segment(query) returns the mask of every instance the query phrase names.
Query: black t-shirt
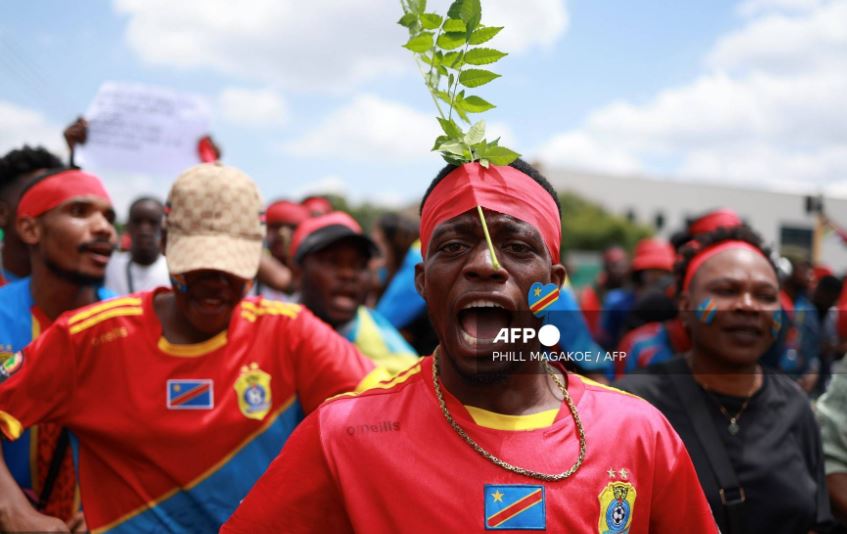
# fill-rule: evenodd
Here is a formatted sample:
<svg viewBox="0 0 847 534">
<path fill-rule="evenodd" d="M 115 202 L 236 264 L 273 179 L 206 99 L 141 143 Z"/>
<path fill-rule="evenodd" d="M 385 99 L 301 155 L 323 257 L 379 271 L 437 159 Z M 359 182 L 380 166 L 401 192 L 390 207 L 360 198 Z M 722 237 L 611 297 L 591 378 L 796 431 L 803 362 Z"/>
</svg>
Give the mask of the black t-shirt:
<svg viewBox="0 0 847 534">
<path fill-rule="evenodd" d="M 740 428 L 736 436 L 729 433 L 729 420 L 717 405 L 722 402 L 728 414 L 736 415 L 745 399 L 707 393 L 698 387 L 734 469 L 740 485 L 745 491 L 747 499 L 744 506 L 745 534 L 768 533 L 804 534 L 816 528 L 825 531 L 831 519 L 824 469 L 820 432 L 806 395 L 790 378 L 776 372 L 766 371 L 763 386 L 754 395 L 737 421 Z M 683 374 L 685 379 L 693 380 L 686 362 L 679 358 L 649 367 L 646 372 L 627 376 L 614 385 L 642 397 L 662 411 L 683 440 L 691 457 L 705 494 L 722 531 L 727 532 L 726 523 L 717 480 L 691 421 L 670 378 L 673 374 Z"/>
</svg>

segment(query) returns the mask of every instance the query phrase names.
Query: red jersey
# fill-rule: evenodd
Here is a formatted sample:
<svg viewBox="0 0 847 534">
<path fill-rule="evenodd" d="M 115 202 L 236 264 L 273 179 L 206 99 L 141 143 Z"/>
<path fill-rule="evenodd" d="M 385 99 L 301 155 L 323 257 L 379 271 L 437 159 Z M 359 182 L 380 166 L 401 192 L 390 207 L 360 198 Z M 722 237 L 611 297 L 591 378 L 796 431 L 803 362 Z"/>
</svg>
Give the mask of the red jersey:
<svg viewBox="0 0 847 534">
<path fill-rule="evenodd" d="M 427 358 L 388 383 L 357 396 L 343 396 L 328 402 L 306 419 L 221 532 L 225 533 L 302 532 L 475 532 L 485 530 L 546 530 L 552 532 L 648 533 L 714 533 L 718 532 L 694 469 L 680 438 L 660 412 L 643 400 L 572 374 L 568 375 L 568 389 L 583 422 L 588 446 L 584 463 L 572 477 L 558 482 L 546 482 L 509 472 L 480 456 L 449 426 L 434 394 L 431 358 Z M 443 393 L 449 410 L 459 425 L 488 452 L 514 465 L 549 474 L 566 471 L 579 455 L 575 424 L 565 403 L 545 426 L 532 423 L 543 415 L 505 416 L 463 405 L 447 392 Z"/>
<path fill-rule="evenodd" d="M 244 300 L 235 308 L 228 330 L 200 344 L 174 345 L 165 340 L 153 306 L 154 291 L 107 301 L 65 314 L 23 352 L 23 361 L 17 372 L 0 385 L 0 429 L 13 440 L 23 428 L 46 421 L 59 423 L 69 429 L 78 459 L 79 483 L 88 527 L 96 531 L 214 531 L 224 522 L 269 464 L 299 421 L 329 396 L 354 389 L 373 368 L 373 364 L 304 307 L 255 298 Z"/>
</svg>

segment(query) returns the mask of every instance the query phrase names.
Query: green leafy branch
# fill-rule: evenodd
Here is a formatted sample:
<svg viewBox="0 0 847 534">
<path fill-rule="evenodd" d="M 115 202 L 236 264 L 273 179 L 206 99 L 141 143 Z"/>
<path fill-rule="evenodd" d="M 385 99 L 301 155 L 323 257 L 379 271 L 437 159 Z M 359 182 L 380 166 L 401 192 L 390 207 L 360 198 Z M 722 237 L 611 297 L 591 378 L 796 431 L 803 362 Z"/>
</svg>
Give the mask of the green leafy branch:
<svg viewBox="0 0 847 534">
<path fill-rule="evenodd" d="M 501 75 L 479 67 L 495 63 L 508 54 L 492 48 L 479 46 L 489 41 L 501 31 L 502 27 L 485 26 L 481 24 L 481 0 L 455 0 L 449 8 L 446 17 L 426 11 L 426 0 L 400 0 L 404 14 L 398 22 L 409 30 L 410 36 L 404 47 L 414 53 L 417 64 L 438 111 L 438 121 L 444 133 L 436 138 L 432 151 L 439 151 L 447 162 L 456 165 L 477 161 L 486 168 L 490 165 L 507 165 L 518 158 L 519 154 L 499 144 L 499 138 L 489 142 L 485 138 L 485 121 L 471 122 L 469 115 L 481 113 L 494 108 L 493 104 L 478 96 L 466 94 L 466 89 L 473 89 L 491 82 Z M 465 132 L 454 119 L 454 114 L 470 127 Z M 441 105 L 446 105 L 447 113 Z"/>
</svg>

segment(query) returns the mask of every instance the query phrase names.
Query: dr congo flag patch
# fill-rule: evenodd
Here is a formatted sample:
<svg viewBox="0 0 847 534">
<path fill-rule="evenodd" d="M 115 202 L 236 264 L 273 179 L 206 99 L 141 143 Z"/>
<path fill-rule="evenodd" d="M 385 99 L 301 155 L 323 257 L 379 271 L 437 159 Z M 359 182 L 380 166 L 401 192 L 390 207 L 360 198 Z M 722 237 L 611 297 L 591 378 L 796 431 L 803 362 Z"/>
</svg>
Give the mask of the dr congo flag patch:
<svg viewBox="0 0 847 534">
<path fill-rule="evenodd" d="M 546 513 L 545 488 L 540 485 L 497 485 L 487 484 L 484 488 L 484 522 L 486 530 L 546 530 Z"/>
</svg>

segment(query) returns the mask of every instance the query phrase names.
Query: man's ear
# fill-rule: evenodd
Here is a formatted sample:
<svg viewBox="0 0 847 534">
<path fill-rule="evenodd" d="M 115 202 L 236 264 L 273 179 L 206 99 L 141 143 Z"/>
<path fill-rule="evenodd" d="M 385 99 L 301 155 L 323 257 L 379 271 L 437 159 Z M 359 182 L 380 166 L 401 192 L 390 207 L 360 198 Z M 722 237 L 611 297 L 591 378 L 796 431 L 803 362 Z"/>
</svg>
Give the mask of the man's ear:
<svg viewBox="0 0 847 534">
<path fill-rule="evenodd" d="M 22 242 L 33 247 L 38 244 L 42 236 L 43 231 L 42 226 L 35 217 L 22 217 L 16 221 L 15 228 Z"/>
<path fill-rule="evenodd" d="M 552 283 L 554 283 L 557 287 L 561 287 L 565 281 L 567 277 L 567 272 L 566 268 L 562 265 L 557 263 L 557 264 L 552 265 L 551 270 L 550 278 Z"/>
<path fill-rule="evenodd" d="M 677 296 L 678 314 L 681 321 L 686 327 L 690 327 L 691 313 L 691 300 L 687 291 L 684 291 Z"/>
<path fill-rule="evenodd" d="M 427 299 L 425 293 L 425 281 L 424 268 L 423 263 L 417 263 L 415 266 L 415 287 L 417 291 L 426 302 Z"/>
</svg>

